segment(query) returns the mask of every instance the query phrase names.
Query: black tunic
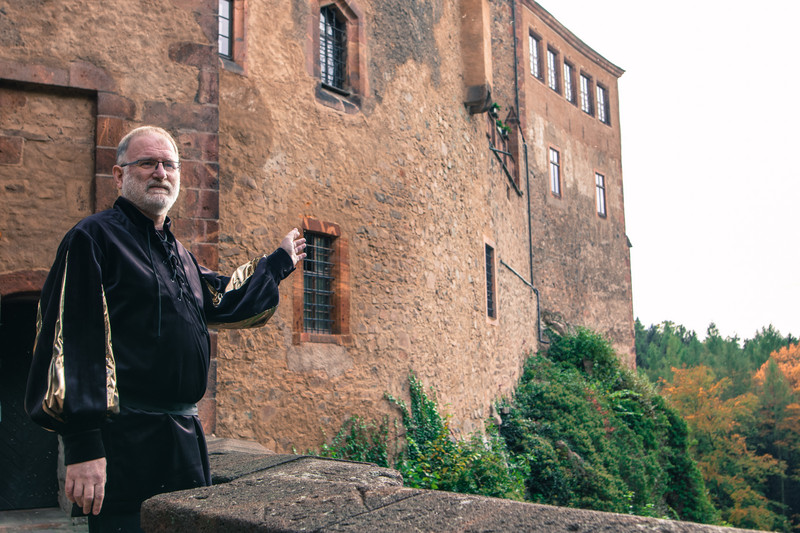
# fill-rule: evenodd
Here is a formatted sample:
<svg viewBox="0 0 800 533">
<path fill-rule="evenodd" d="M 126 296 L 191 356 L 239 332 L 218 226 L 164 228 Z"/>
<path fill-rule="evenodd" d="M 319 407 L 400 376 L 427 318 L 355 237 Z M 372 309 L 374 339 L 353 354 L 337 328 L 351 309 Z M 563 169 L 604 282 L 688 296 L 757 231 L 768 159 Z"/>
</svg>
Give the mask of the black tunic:
<svg viewBox="0 0 800 533">
<path fill-rule="evenodd" d="M 279 299 L 278 283 L 294 270 L 290 256 L 283 248 L 240 267 L 231 277 L 219 275 L 198 265 L 194 257 L 172 236 L 168 218 L 161 233 L 155 230 L 154 223 L 125 198 L 119 198 L 112 209 L 98 213 L 79 222 L 64 238 L 42 291 L 36 341 L 26 397 L 26 408 L 34 421 L 63 435 L 66 465 L 104 457 L 108 458 L 106 494 L 102 512 L 125 512 L 138 509 L 143 500 L 157 493 L 210 484 L 204 436 L 194 406 L 205 394 L 210 358 L 209 327 L 254 327 L 262 325 L 272 316 Z"/>
</svg>

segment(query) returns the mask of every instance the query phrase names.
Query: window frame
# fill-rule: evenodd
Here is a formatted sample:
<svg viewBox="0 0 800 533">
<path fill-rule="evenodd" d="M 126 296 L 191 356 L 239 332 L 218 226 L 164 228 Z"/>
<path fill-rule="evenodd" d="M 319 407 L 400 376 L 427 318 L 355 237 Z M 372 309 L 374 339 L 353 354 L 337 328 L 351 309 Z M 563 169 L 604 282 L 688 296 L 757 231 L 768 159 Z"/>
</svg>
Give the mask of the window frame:
<svg viewBox="0 0 800 533">
<path fill-rule="evenodd" d="M 574 75 L 575 77 L 575 69 L 574 65 L 567 61 L 563 61 L 563 68 L 564 71 L 563 76 L 564 95 L 566 100 L 576 106 L 577 104 Z"/>
<path fill-rule="evenodd" d="M 497 267 L 498 263 L 496 247 L 495 243 L 484 236 L 484 278 L 486 289 L 484 300 L 484 308 L 487 324 L 496 325 L 499 318 L 498 302 L 498 285 L 497 281 L 498 269 Z"/>
<path fill-rule="evenodd" d="M 333 290 L 332 301 L 333 309 L 331 313 L 332 324 L 330 333 L 306 331 L 305 326 L 305 277 L 304 262 L 298 262 L 293 287 L 293 344 L 310 343 L 323 343 L 343 345 L 353 344 L 350 329 L 349 246 L 338 224 L 333 223 L 306 216 L 302 220 L 300 226 L 303 232 L 308 232 L 331 237 L 332 251 L 330 258 L 332 264 Z"/>
<path fill-rule="evenodd" d="M 308 39 L 306 43 L 306 68 L 308 73 L 315 78 L 314 94 L 318 103 L 345 113 L 354 114 L 359 112 L 364 99 L 369 92 L 367 77 L 366 50 L 366 38 L 362 10 L 351 0 L 311 0 L 311 11 L 308 21 Z M 343 46 L 345 71 L 341 88 L 326 83 L 323 77 L 323 70 L 320 63 L 322 44 L 320 27 L 321 13 L 324 8 L 334 9 L 344 25 L 346 40 Z"/>
<path fill-rule="evenodd" d="M 229 60 L 233 60 L 233 42 L 234 38 L 233 25 L 234 0 L 219 0 L 218 5 L 218 54 L 222 57 Z M 228 30 L 227 34 L 222 32 L 222 21 L 227 21 Z M 227 41 L 227 45 L 224 51 L 222 49 L 223 45 L 222 42 L 223 38 Z M 227 10 L 223 10 L 223 5 L 227 5 Z"/>
<path fill-rule="evenodd" d="M 320 34 L 318 50 L 317 49 L 321 83 L 323 87 L 347 95 L 351 94 L 348 89 L 347 48 L 348 43 L 347 28 L 347 20 L 335 4 L 327 4 L 320 7 L 319 23 L 320 27 Z"/>
<path fill-rule="evenodd" d="M 542 38 L 532 32 L 529 32 L 529 56 L 530 72 L 532 76 L 541 81 L 543 81 L 542 57 L 541 48 Z"/>
<path fill-rule="evenodd" d="M 580 107 L 582 111 L 591 116 L 594 116 L 594 103 L 592 87 L 593 83 L 592 77 L 582 71 L 579 76 Z"/>
<path fill-rule="evenodd" d="M 610 125 L 610 117 L 609 92 L 607 88 L 598 82 L 596 85 L 596 97 L 597 117 L 599 121 L 607 125 Z"/>
<path fill-rule="evenodd" d="M 221 59 L 223 68 L 232 72 L 243 75 L 247 75 L 247 66 L 246 62 L 247 52 L 246 18 L 247 0 L 219 0 L 217 7 L 217 14 L 218 22 L 222 17 L 220 10 L 224 1 L 229 5 L 228 19 L 229 31 L 228 39 L 229 45 L 229 56 L 220 52 L 220 43 L 219 22 L 218 24 L 217 55 Z"/>
<path fill-rule="evenodd" d="M 548 154 L 548 173 L 550 180 L 550 194 L 557 198 L 562 198 L 562 163 L 561 152 L 555 146 L 550 146 Z"/>
<path fill-rule="evenodd" d="M 595 171 L 596 211 L 601 218 L 607 218 L 607 205 L 606 184 L 605 175 Z"/>
<path fill-rule="evenodd" d="M 554 49 L 548 45 L 547 50 L 547 61 L 548 87 L 557 93 L 561 94 L 561 87 L 558 64 L 559 53 Z"/>
</svg>

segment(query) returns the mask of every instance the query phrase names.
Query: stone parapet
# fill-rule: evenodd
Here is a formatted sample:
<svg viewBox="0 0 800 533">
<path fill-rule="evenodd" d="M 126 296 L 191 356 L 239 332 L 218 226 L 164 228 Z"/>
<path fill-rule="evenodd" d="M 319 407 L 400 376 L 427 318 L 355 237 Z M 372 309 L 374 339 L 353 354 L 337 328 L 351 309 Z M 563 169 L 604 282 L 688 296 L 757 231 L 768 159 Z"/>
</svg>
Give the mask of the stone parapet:
<svg viewBox="0 0 800 533">
<path fill-rule="evenodd" d="M 159 495 L 145 502 L 142 509 L 142 528 L 149 533 L 168 533 L 346 531 L 360 532 L 377 531 L 384 533 L 414 531 L 434 532 L 475 531 L 580 532 L 611 531 L 620 533 L 650 531 L 666 532 L 719 533 L 745 530 L 519 502 L 493 498 L 403 487 L 402 478 L 397 471 L 369 464 L 332 460 L 309 456 L 233 452 L 211 454 L 211 464 L 215 486 Z"/>
</svg>

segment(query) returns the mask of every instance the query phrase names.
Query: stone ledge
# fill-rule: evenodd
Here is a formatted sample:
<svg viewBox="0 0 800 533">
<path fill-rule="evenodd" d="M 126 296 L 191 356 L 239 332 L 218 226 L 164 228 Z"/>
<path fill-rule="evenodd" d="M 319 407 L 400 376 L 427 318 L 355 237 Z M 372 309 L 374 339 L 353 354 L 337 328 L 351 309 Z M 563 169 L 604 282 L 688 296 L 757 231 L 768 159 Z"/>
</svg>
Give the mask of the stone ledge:
<svg viewBox="0 0 800 533">
<path fill-rule="evenodd" d="M 261 454 L 234 451 L 212 453 L 210 457 L 214 481 L 219 485 L 159 495 L 145 502 L 142 508 L 142 528 L 149 533 L 194 533 L 336 531 L 379 531 L 386 533 L 413 531 L 437 532 L 510 531 L 549 532 L 631 532 L 654 531 L 666 533 L 731 533 L 745 530 L 511 501 L 501 499 L 403 487 L 399 472 L 370 464 L 331 460 L 309 456 Z"/>
</svg>

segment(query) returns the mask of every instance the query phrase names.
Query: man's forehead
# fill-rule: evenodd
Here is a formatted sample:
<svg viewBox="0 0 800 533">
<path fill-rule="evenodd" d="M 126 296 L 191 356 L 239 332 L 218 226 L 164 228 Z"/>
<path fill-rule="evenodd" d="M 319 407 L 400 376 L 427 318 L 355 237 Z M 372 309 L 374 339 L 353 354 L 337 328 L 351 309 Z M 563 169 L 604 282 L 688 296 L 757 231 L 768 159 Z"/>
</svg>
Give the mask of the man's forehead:
<svg viewBox="0 0 800 533">
<path fill-rule="evenodd" d="M 139 152 L 151 151 L 158 152 L 168 151 L 176 156 L 178 155 L 175 151 L 174 147 L 170 140 L 161 134 L 154 132 L 149 132 L 138 135 L 130 140 L 128 152 L 134 151 Z"/>
</svg>

